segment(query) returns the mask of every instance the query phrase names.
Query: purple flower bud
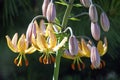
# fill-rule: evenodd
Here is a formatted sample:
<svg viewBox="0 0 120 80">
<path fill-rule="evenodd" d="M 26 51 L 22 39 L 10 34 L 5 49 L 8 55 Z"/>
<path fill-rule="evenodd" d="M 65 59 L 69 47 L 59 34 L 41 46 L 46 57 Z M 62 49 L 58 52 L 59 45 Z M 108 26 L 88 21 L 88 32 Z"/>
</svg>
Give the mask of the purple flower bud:
<svg viewBox="0 0 120 80">
<path fill-rule="evenodd" d="M 46 13 L 48 5 L 50 1 L 49 0 L 45 0 L 43 1 L 42 10 L 43 16 L 47 17 L 46 16 Z"/>
<path fill-rule="evenodd" d="M 91 4 L 89 8 L 89 15 L 92 22 L 97 22 L 98 20 L 98 15 L 97 10 L 95 5 Z"/>
<path fill-rule="evenodd" d="M 36 35 L 36 28 L 33 22 L 31 22 L 28 26 L 26 33 L 26 38 L 28 42 L 31 42 L 31 39 L 33 33 L 35 37 Z"/>
<path fill-rule="evenodd" d="M 100 21 L 102 28 L 105 32 L 108 32 L 110 27 L 110 23 L 108 18 L 105 12 L 102 12 L 100 16 Z"/>
<path fill-rule="evenodd" d="M 54 3 L 51 1 L 48 6 L 46 15 L 48 22 L 53 22 L 56 16 L 56 9 Z"/>
<path fill-rule="evenodd" d="M 96 47 L 94 45 L 91 49 L 91 54 L 90 58 L 92 65 L 95 69 L 100 67 L 100 56 Z"/>
<path fill-rule="evenodd" d="M 99 40 L 100 38 L 100 28 L 98 24 L 99 23 L 95 23 L 91 22 L 91 33 L 93 37 L 95 40 Z"/>
<path fill-rule="evenodd" d="M 90 7 L 91 2 L 89 1 L 91 0 L 80 0 L 80 1 L 83 5 L 85 7 Z"/>
<path fill-rule="evenodd" d="M 73 34 L 71 37 L 70 35 L 69 42 L 69 51 L 71 55 L 76 55 L 78 52 L 78 43 L 76 38 Z"/>
</svg>

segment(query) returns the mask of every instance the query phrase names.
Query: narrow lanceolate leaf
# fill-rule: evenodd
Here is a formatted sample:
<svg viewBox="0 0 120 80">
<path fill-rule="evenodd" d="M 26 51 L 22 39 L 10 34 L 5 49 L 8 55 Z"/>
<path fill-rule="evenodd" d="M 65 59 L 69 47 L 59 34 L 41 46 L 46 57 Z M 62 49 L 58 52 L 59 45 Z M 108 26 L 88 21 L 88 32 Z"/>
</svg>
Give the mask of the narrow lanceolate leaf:
<svg viewBox="0 0 120 80">
<path fill-rule="evenodd" d="M 69 51 L 71 55 L 75 55 L 78 54 L 78 42 L 75 36 L 73 34 L 71 37 L 70 35 L 69 42 Z"/>
<path fill-rule="evenodd" d="M 91 54 L 90 58 L 92 65 L 95 69 L 100 67 L 100 56 L 96 47 L 94 45 L 91 49 Z"/>
<path fill-rule="evenodd" d="M 17 47 L 15 47 L 12 43 L 12 42 L 9 36 L 6 36 L 7 44 L 10 49 L 14 52 L 16 52 L 14 53 L 18 52 Z"/>
<path fill-rule="evenodd" d="M 100 28 L 98 24 L 99 23 L 95 23 L 91 22 L 91 33 L 93 37 L 95 40 L 99 40 L 100 38 Z"/>
<path fill-rule="evenodd" d="M 108 18 L 105 12 L 102 12 L 100 16 L 100 21 L 102 28 L 105 32 L 108 32 L 110 27 L 110 23 Z"/>
<path fill-rule="evenodd" d="M 98 20 L 98 15 L 96 7 L 94 4 L 91 4 L 89 8 L 89 15 L 92 23 L 93 22 L 97 22 Z"/>
<path fill-rule="evenodd" d="M 19 52 L 24 53 L 25 53 L 25 51 L 27 48 L 27 43 L 25 37 L 25 35 L 23 33 L 18 41 L 17 47 L 18 47 Z"/>
</svg>

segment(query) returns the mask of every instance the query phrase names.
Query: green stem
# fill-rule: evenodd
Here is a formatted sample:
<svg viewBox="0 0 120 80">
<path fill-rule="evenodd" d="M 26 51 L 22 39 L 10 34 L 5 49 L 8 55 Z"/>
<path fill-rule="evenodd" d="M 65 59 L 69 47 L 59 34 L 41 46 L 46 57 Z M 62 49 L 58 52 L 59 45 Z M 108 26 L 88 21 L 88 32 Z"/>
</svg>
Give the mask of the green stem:
<svg viewBox="0 0 120 80">
<path fill-rule="evenodd" d="M 60 51 L 57 51 L 56 54 L 56 60 L 54 64 L 54 71 L 53 80 L 58 80 L 59 72 L 60 62 L 62 54 Z"/>
<path fill-rule="evenodd" d="M 60 50 L 56 52 L 56 60 L 54 64 L 54 69 L 53 80 L 58 80 L 59 74 L 60 60 L 61 60 L 62 52 L 60 52 Z M 65 28 L 66 28 L 68 22 L 68 18 L 70 13 L 72 9 L 74 0 L 69 0 L 69 5 L 68 3 L 67 8 L 64 15 L 62 23 L 62 27 Z"/>
<path fill-rule="evenodd" d="M 69 0 L 69 5 L 68 3 L 67 8 L 64 15 L 62 23 L 62 27 L 65 28 L 66 28 L 68 22 L 68 18 L 70 13 L 72 9 L 74 0 Z"/>
</svg>

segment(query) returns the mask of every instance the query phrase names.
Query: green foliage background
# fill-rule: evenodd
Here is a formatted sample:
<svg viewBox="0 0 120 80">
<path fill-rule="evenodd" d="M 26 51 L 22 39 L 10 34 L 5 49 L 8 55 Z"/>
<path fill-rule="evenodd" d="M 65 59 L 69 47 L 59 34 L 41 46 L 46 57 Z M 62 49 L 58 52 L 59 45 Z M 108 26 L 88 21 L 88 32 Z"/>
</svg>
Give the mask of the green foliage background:
<svg viewBox="0 0 120 80">
<path fill-rule="evenodd" d="M 26 31 L 28 25 L 34 16 L 39 15 L 37 14 L 42 14 L 41 12 L 41 8 L 43 0 L 0 0 L 0 11 L 1 9 L 0 18 L 0 80 L 52 80 L 53 68 L 53 64 L 49 65 L 44 65 L 40 63 L 39 62 L 39 56 L 42 55 L 37 52 L 33 54 L 29 55 L 27 55 L 27 59 L 28 58 L 30 63 L 28 67 L 22 66 L 24 67 L 16 67 L 13 62 L 14 58 L 18 55 L 10 51 L 6 44 L 5 35 L 9 35 L 11 38 L 15 32 L 18 32 L 19 34 L 20 35 Z M 109 46 L 108 45 L 109 48 L 107 54 L 101 58 L 106 61 L 106 67 L 101 70 L 92 70 L 87 66 L 84 70 L 80 71 L 77 70 L 73 71 L 70 66 L 70 65 L 72 62 L 72 61 L 62 58 L 61 62 L 60 71 L 59 80 L 119 80 L 120 78 L 120 73 L 119 69 L 120 65 L 120 59 L 119 61 L 120 55 L 120 31 L 119 33 L 120 27 L 120 9 L 119 11 L 120 5 L 120 1 L 118 0 L 93 0 L 94 2 L 98 4 L 104 9 L 108 16 L 110 20 L 110 24 L 111 24 L 110 30 L 107 34 Z M 69 20 L 68 25 L 71 26 L 74 31 L 75 35 L 86 35 L 91 36 L 90 31 L 90 21 L 88 16 L 85 15 L 83 16 L 78 17 L 79 21 L 75 21 Z M 66 7 L 64 6 L 60 7 L 62 6 L 60 4 L 56 4 L 57 11 L 57 15 L 58 19 L 62 20 L 63 15 Z M 83 7 L 77 7 L 79 8 L 74 7 L 72 11 L 72 12 L 71 16 L 76 15 L 82 11 L 88 11 L 88 9 Z M 87 64 L 86 65 L 90 65 L 90 63 L 89 59 L 84 59 Z M 79 3 L 79 0 L 75 0 L 75 3 Z M 100 14 L 100 10 L 98 8 L 98 10 Z M 108 79 L 109 75 L 111 78 Z M 110 75 L 111 73 L 112 77 Z M 58 1 L 60 0 L 55 0 Z M 103 32 L 102 35 L 104 34 Z"/>
</svg>

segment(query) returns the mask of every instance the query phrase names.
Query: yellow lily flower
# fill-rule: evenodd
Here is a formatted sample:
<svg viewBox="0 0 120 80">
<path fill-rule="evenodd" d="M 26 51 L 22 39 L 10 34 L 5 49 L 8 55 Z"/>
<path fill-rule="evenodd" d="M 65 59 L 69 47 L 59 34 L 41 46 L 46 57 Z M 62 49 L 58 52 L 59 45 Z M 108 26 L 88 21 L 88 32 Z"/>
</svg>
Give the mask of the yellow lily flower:
<svg viewBox="0 0 120 80">
<path fill-rule="evenodd" d="M 28 66 L 28 61 L 25 55 L 26 54 L 32 54 L 36 49 L 35 50 L 34 46 L 30 46 L 28 49 L 28 42 L 27 42 L 24 34 L 23 33 L 19 39 L 18 41 L 18 33 L 15 33 L 11 41 L 10 37 L 7 35 L 6 38 L 8 47 L 15 53 L 19 53 L 17 57 L 15 58 L 14 63 L 18 66 L 22 66 L 22 57 L 23 57 L 25 61 L 25 65 Z"/>
<path fill-rule="evenodd" d="M 98 51 L 101 57 L 102 56 L 107 52 L 108 45 L 107 44 L 107 38 L 105 36 L 104 41 L 104 45 L 103 42 L 101 40 L 98 42 L 97 47 Z"/>
<path fill-rule="evenodd" d="M 41 33 L 41 27 L 40 29 L 38 25 L 37 22 L 35 22 L 35 25 L 37 25 L 36 27 L 38 27 L 35 29 L 39 29 L 35 31 L 37 31 L 37 35 L 36 38 L 33 34 L 32 37 L 32 43 L 35 48 L 42 53 L 44 53 L 40 58 L 39 60 L 41 60 L 39 61 L 45 63 L 43 64 L 48 64 L 52 62 L 54 62 L 54 56 L 53 58 L 52 54 L 57 51 L 63 46 L 64 46 L 65 42 L 66 44 L 67 38 L 68 37 L 64 37 L 64 39 L 58 44 L 56 36 L 54 31 L 52 27 L 52 26 L 53 25 L 48 23 L 48 25 L 46 29 L 45 33 L 44 35 L 42 31 Z"/>
</svg>

